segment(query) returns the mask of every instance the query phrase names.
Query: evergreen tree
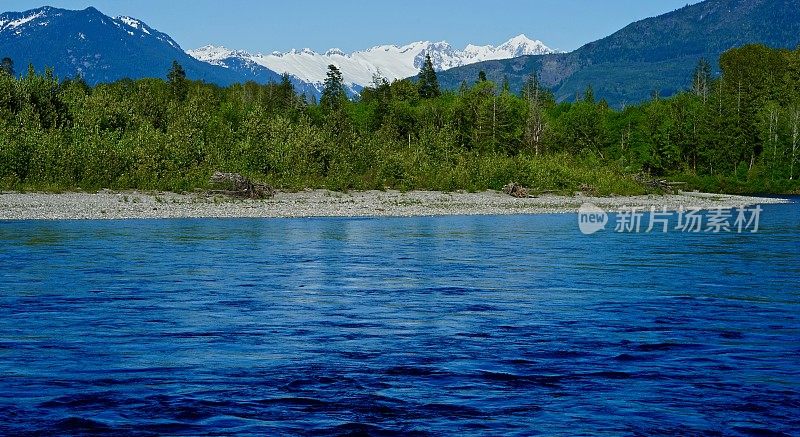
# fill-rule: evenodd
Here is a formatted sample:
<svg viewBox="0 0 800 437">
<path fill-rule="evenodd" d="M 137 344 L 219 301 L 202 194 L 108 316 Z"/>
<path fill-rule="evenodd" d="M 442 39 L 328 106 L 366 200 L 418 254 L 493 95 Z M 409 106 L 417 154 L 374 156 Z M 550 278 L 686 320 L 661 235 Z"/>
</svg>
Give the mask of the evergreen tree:
<svg viewBox="0 0 800 437">
<path fill-rule="evenodd" d="M 800 45 L 796 50 L 788 52 L 786 54 L 787 67 L 785 80 L 787 91 L 787 96 L 788 100 L 793 102 L 800 101 Z"/>
<path fill-rule="evenodd" d="M 426 54 L 425 60 L 418 76 L 419 80 L 419 91 L 420 97 L 427 99 L 439 97 L 441 94 L 438 79 L 429 54 Z"/>
<path fill-rule="evenodd" d="M 180 101 L 184 101 L 188 94 L 188 83 L 186 77 L 186 73 L 182 66 L 175 59 L 167 76 L 170 87 L 173 97 Z"/>
<path fill-rule="evenodd" d="M 485 72 L 486 71 L 481 70 L 479 73 L 478 78 L 478 83 L 487 81 L 487 76 Z"/>
<path fill-rule="evenodd" d="M 336 66 L 332 64 L 328 66 L 328 70 L 326 78 L 324 82 L 324 86 L 320 100 L 320 104 L 324 110 L 333 112 L 341 109 L 346 98 L 343 82 L 343 77 L 341 72 Z"/>
<path fill-rule="evenodd" d="M 555 102 L 555 97 L 552 91 L 543 84 L 542 83 L 538 73 L 534 73 L 528 77 L 521 90 L 521 96 L 527 100 L 533 99 L 541 101 L 543 105 L 549 107 L 554 106 Z"/>
<path fill-rule="evenodd" d="M 588 85 L 584 93 L 583 101 L 589 103 L 594 104 L 595 102 L 595 98 L 593 88 L 590 83 L 590 85 Z"/>
<path fill-rule="evenodd" d="M 464 98 L 465 109 L 468 111 L 468 121 L 465 123 L 466 131 L 470 133 L 468 144 L 484 153 L 495 149 L 497 137 L 497 113 L 496 88 L 494 83 L 488 80 L 479 83 L 472 87 Z"/>
<path fill-rule="evenodd" d="M 526 113 L 527 108 L 524 102 L 514 95 L 507 91 L 503 91 L 497 96 L 493 97 L 493 136 L 494 150 L 509 155 L 516 155 L 521 151 L 524 144 Z"/>
<path fill-rule="evenodd" d="M 707 102 L 712 78 L 711 66 L 707 60 L 703 58 L 698 62 L 693 75 L 692 90 L 695 95 L 702 98 L 704 104 Z"/>
<path fill-rule="evenodd" d="M 360 97 L 360 102 L 372 107 L 371 119 L 368 123 L 375 130 L 379 129 L 383 124 L 385 118 L 389 112 L 392 95 L 391 86 L 386 78 L 382 76 L 380 70 L 373 75 L 372 84 L 362 90 Z"/>
<path fill-rule="evenodd" d="M 15 76 L 14 64 L 12 59 L 8 57 L 4 57 L 0 65 L 0 72 L 5 73 L 11 76 Z"/>
<path fill-rule="evenodd" d="M 545 116 L 545 109 L 554 103 L 554 98 L 551 92 L 543 88 L 538 77 L 538 73 L 533 73 L 527 80 L 523 87 L 522 96 L 526 101 L 528 105 L 528 116 L 526 120 L 524 136 L 524 142 L 528 149 L 532 149 L 535 155 L 539 155 L 544 147 L 544 133 L 548 126 Z"/>
<path fill-rule="evenodd" d="M 291 81 L 290 75 L 288 73 L 284 73 L 281 77 L 281 81 L 279 85 L 279 89 L 285 94 L 294 93 L 294 86 Z"/>
<path fill-rule="evenodd" d="M 281 82 L 278 86 L 278 91 L 279 95 L 280 103 L 284 107 L 288 109 L 294 109 L 296 101 L 297 102 L 295 89 L 293 84 L 288 73 L 284 73 L 281 78 Z"/>
</svg>

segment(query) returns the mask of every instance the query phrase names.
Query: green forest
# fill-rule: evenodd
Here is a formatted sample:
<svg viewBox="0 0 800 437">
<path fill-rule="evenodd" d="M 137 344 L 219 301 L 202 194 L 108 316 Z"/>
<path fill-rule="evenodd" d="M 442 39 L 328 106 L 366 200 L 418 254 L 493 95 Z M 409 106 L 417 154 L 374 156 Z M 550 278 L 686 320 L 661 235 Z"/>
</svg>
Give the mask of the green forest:
<svg viewBox="0 0 800 437">
<path fill-rule="evenodd" d="M 345 93 L 342 74 L 330 65 L 320 101 L 299 96 L 286 76 L 281 83 L 244 83 L 225 88 L 189 80 L 176 62 L 163 79 L 126 80 L 89 87 L 81 78 L 59 80 L 50 72 L 17 74 L 12 59 L 4 58 L 0 75 L 0 189 L 55 191 L 113 189 L 184 191 L 207 188 L 213 171 L 235 172 L 282 189 L 326 188 L 339 191 L 376 189 L 469 190 L 498 189 L 513 180 L 534 192 L 551 191 L 569 193 L 580 190 L 600 195 L 644 193 L 653 190 L 641 181 L 656 178 L 686 183 L 687 189 L 737 193 L 799 193 L 800 165 L 800 51 L 749 45 L 723 53 L 718 77 L 708 62 L 700 59 L 688 90 L 667 99 L 654 94 L 647 103 L 612 109 L 589 88 L 572 102 L 557 102 L 533 75 L 518 95 L 510 91 L 507 83 L 493 83 L 482 74 L 454 91 L 441 90 L 429 58 L 416 79 L 389 82 L 379 76 L 352 101 Z"/>
</svg>

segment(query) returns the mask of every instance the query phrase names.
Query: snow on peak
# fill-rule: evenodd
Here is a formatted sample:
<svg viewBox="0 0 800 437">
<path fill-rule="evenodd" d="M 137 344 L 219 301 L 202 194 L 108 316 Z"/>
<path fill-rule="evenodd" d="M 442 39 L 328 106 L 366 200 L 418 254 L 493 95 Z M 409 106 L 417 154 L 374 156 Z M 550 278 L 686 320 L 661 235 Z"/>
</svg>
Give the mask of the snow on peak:
<svg viewBox="0 0 800 437">
<path fill-rule="evenodd" d="M 529 39 L 525 34 L 521 34 L 500 45 L 496 50 L 512 54 L 515 56 L 534 55 L 556 53 L 556 51 L 551 49 L 545 45 L 542 41 Z"/>
<path fill-rule="evenodd" d="M 334 55 L 341 56 L 346 56 L 346 55 L 341 49 L 337 48 L 333 48 L 326 51 L 324 55 L 329 57 Z"/>
<path fill-rule="evenodd" d="M 148 26 L 139 20 L 128 16 L 119 16 L 114 19 L 116 23 L 121 23 L 126 26 L 140 31 L 147 35 L 151 35 L 150 28 L 149 30 Z"/>
<path fill-rule="evenodd" d="M 284 55 L 299 55 L 314 56 L 318 56 L 318 54 L 313 50 L 309 48 L 304 48 L 299 50 L 297 49 L 293 49 L 288 52 L 284 53 Z M 259 56 L 261 55 L 256 55 Z"/>
<path fill-rule="evenodd" d="M 452 50 L 452 48 L 448 42 L 444 41 L 443 41 L 438 42 L 429 44 L 429 49 L 432 50 Z"/>
<path fill-rule="evenodd" d="M 121 17 L 117 17 L 117 19 L 130 27 L 136 28 L 137 29 L 140 27 L 141 23 L 137 20 L 131 17 L 125 16 L 119 16 Z"/>
<path fill-rule="evenodd" d="M 505 59 L 528 55 L 538 55 L 556 53 L 556 51 L 548 47 L 539 40 L 532 40 L 523 34 L 521 34 L 509 40 L 497 47 L 489 45 L 483 46 L 468 45 L 465 51 L 468 55 L 479 62 L 489 60 Z"/>
<path fill-rule="evenodd" d="M 223 46 L 206 45 L 197 49 L 186 51 L 189 55 L 199 60 L 206 62 L 222 60 L 232 57 L 236 55 L 236 51 L 230 50 Z"/>
<path fill-rule="evenodd" d="M 45 17 L 48 10 L 48 8 L 41 8 L 33 11 L 28 11 L 27 15 L 22 15 L 21 17 L 14 19 L 0 19 L 0 32 L 8 30 L 18 29 L 17 28 L 42 17 Z"/>
<path fill-rule="evenodd" d="M 464 50 L 457 50 L 445 41 L 434 42 L 420 41 L 401 46 L 395 45 L 379 45 L 366 50 L 353 52 L 348 54 L 339 49 L 331 49 L 322 54 L 317 53 L 310 49 L 294 49 L 284 53 L 274 52 L 267 54 L 251 54 L 241 51 L 230 50 L 223 47 L 205 46 L 187 53 L 199 60 L 217 65 L 228 66 L 226 62 L 233 58 L 249 61 L 267 68 L 278 73 L 286 73 L 319 88 L 324 81 L 329 64 L 336 65 L 342 72 L 344 79 L 347 85 L 367 86 L 372 83 L 374 75 L 378 74 L 389 80 L 406 78 L 417 75 L 427 55 L 430 55 L 435 69 L 439 71 L 488 60 L 506 59 L 526 55 L 546 54 L 555 52 L 540 41 L 529 39 L 525 34 L 514 37 L 497 47 L 469 45 Z"/>
<path fill-rule="evenodd" d="M 201 61 L 211 64 L 221 66 L 226 66 L 225 61 L 231 58 L 238 58 L 247 59 L 254 56 L 244 51 L 231 50 L 223 46 L 206 45 L 197 49 L 187 51 L 187 54 Z"/>
<path fill-rule="evenodd" d="M 541 44 L 541 41 L 529 39 L 525 34 L 521 34 L 510 39 L 499 47 L 508 46 L 519 46 L 536 45 Z"/>
<path fill-rule="evenodd" d="M 113 19 L 113 23 L 118 27 L 125 31 L 132 36 L 138 35 L 131 30 L 137 31 L 139 37 L 143 38 L 152 36 L 161 41 L 168 44 L 177 49 L 180 49 L 179 45 L 169 36 L 151 28 L 144 22 L 135 18 L 127 16 L 120 16 Z"/>
</svg>

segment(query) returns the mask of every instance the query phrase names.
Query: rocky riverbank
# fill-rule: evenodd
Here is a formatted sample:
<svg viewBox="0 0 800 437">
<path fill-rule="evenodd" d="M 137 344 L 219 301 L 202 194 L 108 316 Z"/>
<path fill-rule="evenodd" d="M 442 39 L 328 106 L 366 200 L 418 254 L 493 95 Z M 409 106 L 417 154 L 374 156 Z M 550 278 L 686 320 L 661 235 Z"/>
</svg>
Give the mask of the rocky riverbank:
<svg viewBox="0 0 800 437">
<path fill-rule="evenodd" d="M 469 215 L 489 215 L 563 213 L 573 213 L 584 203 L 589 202 L 603 209 L 613 211 L 624 207 L 661 208 L 699 207 L 705 209 L 724 208 L 755 204 L 782 203 L 782 199 L 696 193 L 621 197 L 599 197 L 546 195 L 528 198 L 515 198 L 499 192 L 491 191 L 474 193 L 458 192 L 448 193 L 424 191 L 403 192 L 391 191 L 375 191 L 340 193 L 323 190 L 309 190 L 297 192 L 278 192 L 273 198 L 262 200 L 242 200 L 219 195 L 132 192 L 66 193 L 51 194 L 41 193 L 0 193 L 0 220 L 67 219 L 221 218 L 228 217 L 335 217 Z"/>
</svg>

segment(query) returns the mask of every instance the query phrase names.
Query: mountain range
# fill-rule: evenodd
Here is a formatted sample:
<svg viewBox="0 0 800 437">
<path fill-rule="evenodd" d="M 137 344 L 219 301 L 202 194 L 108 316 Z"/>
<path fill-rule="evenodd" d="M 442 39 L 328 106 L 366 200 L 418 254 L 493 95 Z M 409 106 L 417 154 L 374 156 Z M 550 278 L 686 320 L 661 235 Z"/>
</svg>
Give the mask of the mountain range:
<svg viewBox="0 0 800 437">
<path fill-rule="evenodd" d="M 494 59 L 501 59 L 524 55 L 555 53 L 542 43 L 520 35 L 497 47 L 469 45 L 463 50 L 455 50 L 446 42 L 417 42 L 402 46 L 385 45 L 348 54 L 334 48 L 320 55 L 308 49 L 294 50 L 286 53 L 254 54 L 213 46 L 208 46 L 186 52 L 168 35 L 152 28 L 140 20 L 125 16 L 112 18 L 91 7 L 84 10 L 66 10 L 48 6 L 23 12 L 7 12 L 0 15 L 0 56 L 13 58 L 19 71 L 31 63 L 40 72 L 46 67 L 53 68 L 56 75 L 62 78 L 80 76 L 90 84 L 110 82 L 125 78 L 164 77 L 174 59 L 182 65 L 190 78 L 223 85 L 249 81 L 264 83 L 279 80 L 282 73 L 288 73 L 297 90 L 310 96 L 320 96 L 329 63 L 339 66 L 351 95 L 356 94 L 378 74 L 391 80 L 413 76 L 419 71 L 426 53 L 430 54 L 438 70 Z"/>
<path fill-rule="evenodd" d="M 636 22 L 607 37 L 568 53 L 556 53 L 540 42 L 520 35 L 497 47 L 468 45 L 464 50 L 455 49 L 445 42 L 417 42 L 401 46 L 385 45 L 351 53 L 333 49 L 321 54 L 307 49 L 283 53 L 255 54 L 213 46 L 208 46 L 186 52 L 170 37 L 131 17 L 110 18 L 93 8 L 77 11 L 45 7 L 24 12 L 0 13 L 0 57 L 12 57 L 20 73 L 30 63 L 40 71 L 51 66 L 56 75 L 63 78 L 81 75 L 90 85 L 125 78 L 164 77 L 174 59 L 181 63 L 190 78 L 223 85 L 251 80 L 262 83 L 280 80 L 281 73 L 287 72 L 299 92 L 317 97 L 329 63 L 339 66 L 351 93 L 355 94 L 378 74 L 391 80 L 415 76 L 426 53 L 430 54 L 444 89 L 457 89 L 462 82 L 473 83 L 481 70 L 498 83 L 506 79 L 515 92 L 531 74 L 538 74 L 545 85 L 551 87 L 559 101 L 573 99 L 591 85 L 595 95 L 616 106 L 642 101 L 655 93 L 666 97 L 689 87 L 693 68 L 702 57 L 716 66 L 721 53 L 730 48 L 751 43 L 760 43 L 775 47 L 793 48 L 800 44 L 800 8 L 795 0 L 707 0 L 666 14 Z"/>
<path fill-rule="evenodd" d="M 0 56 L 13 59 L 18 72 L 23 72 L 30 63 L 40 71 L 51 66 L 57 76 L 63 78 L 80 75 L 90 84 L 115 81 L 124 78 L 164 77 L 174 60 L 178 61 L 192 78 L 225 85 L 247 80 L 246 76 L 235 74 L 227 69 L 199 61 L 185 53 L 178 43 L 166 34 L 151 28 L 141 21 L 130 17 L 110 18 L 92 7 L 79 11 L 44 7 L 24 12 L 7 12 L 0 15 Z M 263 80 L 279 80 L 279 74 L 264 75 Z"/>
<path fill-rule="evenodd" d="M 796 48 L 800 42 L 800 2 L 796 0 L 707 0 L 666 14 L 636 22 L 607 37 L 588 44 L 572 52 L 534 56 L 524 56 L 508 60 L 489 61 L 451 69 L 438 75 L 444 88 L 455 89 L 464 81 L 473 82 L 483 70 L 489 79 L 497 81 L 508 79 L 512 90 L 519 90 L 531 74 L 539 74 L 544 84 L 553 89 L 558 101 L 574 99 L 591 85 L 595 95 L 618 107 L 644 100 L 654 94 L 668 96 L 689 88 L 693 71 L 700 59 L 705 57 L 716 69 L 721 54 L 731 48 L 758 42 L 776 48 Z"/>
<path fill-rule="evenodd" d="M 345 83 L 354 92 L 372 83 L 375 76 L 384 77 L 390 81 L 414 76 L 420 71 L 426 55 L 430 55 L 435 69 L 439 71 L 489 60 L 508 59 L 526 55 L 536 55 L 557 53 L 540 41 L 530 39 L 523 34 L 513 38 L 496 47 L 489 45 L 485 46 L 469 45 L 464 50 L 457 50 L 445 41 L 438 42 L 420 41 L 401 46 L 393 45 L 380 45 L 367 50 L 345 53 L 339 49 L 331 49 L 324 53 L 317 53 L 310 49 L 294 50 L 285 53 L 255 54 L 210 45 L 187 52 L 198 60 L 237 71 L 254 74 L 263 69 L 288 74 L 301 81 L 310 84 L 318 91 L 322 90 L 328 65 L 336 65 L 342 72 Z"/>
</svg>

